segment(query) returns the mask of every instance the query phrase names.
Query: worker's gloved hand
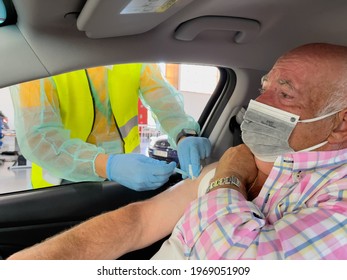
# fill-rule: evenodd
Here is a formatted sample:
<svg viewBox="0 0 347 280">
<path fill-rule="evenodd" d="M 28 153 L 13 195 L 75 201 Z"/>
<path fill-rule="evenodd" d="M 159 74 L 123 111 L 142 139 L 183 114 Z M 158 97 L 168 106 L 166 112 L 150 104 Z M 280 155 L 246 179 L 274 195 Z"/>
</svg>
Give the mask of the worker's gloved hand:
<svg viewBox="0 0 347 280">
<path fill-rule="evenodd" d="M 207 138 L 203 137 L 187 137 L 179 141 L 177 148 L 178 156 L 180 164 L 180 168 L 188 173 L 190 178 L 197 177 L 200 173 L 201 167 L 200 160 L 207 158 L 211 152 L 211 143 Z M 188 166 L 191 165 L 191 168 Z"/>
<path fill-rule="evenodd" d="M 108 179 L 119 183 L 133 190 L 139 191 L 152 190 L 156 189 L 168 181 L 170 176 L 172 175 L 176 166 L 176 162 L 166 163 L 167 162 L 153 159 L 141 154 L 115 154 L 109 156 L 106 169 Z"/>
</svg>

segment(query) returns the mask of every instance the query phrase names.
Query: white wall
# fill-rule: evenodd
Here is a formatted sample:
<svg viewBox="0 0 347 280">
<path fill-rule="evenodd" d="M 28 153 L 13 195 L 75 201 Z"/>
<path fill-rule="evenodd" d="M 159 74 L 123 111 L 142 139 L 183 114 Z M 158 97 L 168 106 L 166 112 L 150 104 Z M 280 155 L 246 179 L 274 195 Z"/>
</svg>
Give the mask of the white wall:
<svg viewBox="0 0 347 280">
<path fill-rule="evenodd" d="M 8 118 L 9 122 L 9 128 L 11 129 L 15 129 L 14 126 L 14 111 L 10 94 L 9 88 L 0 88 L 0 111 L 2 111 L 4 115 Z"/>
<path fill-rule="evenodd" d="M 184 106 L 185 112 L 189 115 L 190 115 L 196 120 L 198 120 L 209 99 L 211 96 L 211 94 L 201 93 L 182 91 L 180 92 L 182 93 L 184 100 Z"/>
</svg>

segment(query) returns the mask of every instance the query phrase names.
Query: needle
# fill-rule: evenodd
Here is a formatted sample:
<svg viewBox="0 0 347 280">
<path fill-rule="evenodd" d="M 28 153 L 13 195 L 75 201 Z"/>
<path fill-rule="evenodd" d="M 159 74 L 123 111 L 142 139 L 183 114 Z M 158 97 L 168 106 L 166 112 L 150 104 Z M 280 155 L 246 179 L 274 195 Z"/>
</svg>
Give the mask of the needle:
<svg viewBox="0 0 347 280">
<path fill-rule="evenodd" d="M 187 177 L 188 177 L 188 173 L 176 167 L 174 170 L 175 172 Z"/>
</svg>

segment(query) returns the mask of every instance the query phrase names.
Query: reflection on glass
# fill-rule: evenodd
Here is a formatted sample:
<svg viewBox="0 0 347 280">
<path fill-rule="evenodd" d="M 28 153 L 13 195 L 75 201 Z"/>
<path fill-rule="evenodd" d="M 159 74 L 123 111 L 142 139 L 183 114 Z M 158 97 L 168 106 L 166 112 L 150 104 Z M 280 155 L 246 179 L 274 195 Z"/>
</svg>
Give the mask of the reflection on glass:
<svg viewBox="0 0 347 280">
<path fill-rule="evenodd" d="M 0 24 L 4 22 L 6 18 L 6 11 L 3 1 L 4 0 L 0 0 Z"/>
</svg>

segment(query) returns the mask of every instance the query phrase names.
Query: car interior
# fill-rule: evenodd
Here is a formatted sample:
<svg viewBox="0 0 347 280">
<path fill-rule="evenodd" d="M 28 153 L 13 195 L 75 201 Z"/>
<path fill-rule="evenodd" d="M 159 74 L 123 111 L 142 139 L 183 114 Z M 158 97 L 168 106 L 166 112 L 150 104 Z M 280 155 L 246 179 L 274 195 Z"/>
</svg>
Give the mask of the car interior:
<svg viewBox="0 0 347 280">
<path fill-rule="evenodd" d="M 347 45 L 347 2 L 342 0 L 262 0 L 155 0 L 59 0 L 2 0 L 6 11 L 6 17 L 0 21 L 0 89 L 24 82 L 80 69 L 105 65 L 140 62 L 201 65 L 218 67 L 219 81 L 198 119 L 201 129 L 201 136 L 208 137 L 212 144 L 212 153 L 207 163 L 217 161 L 226 149 L 241 143 L 238 112 L 247 106 L 249 100 L 258 97 L 261 77 L 265 75 L 279 56 L 294 47 L 308 43 L 319 42 Z M 26 190 L 0 194 L 0 258 L 5 258 L 17 251 L 30 246 L 98 214 L 118 208 L 132 202 L 149 198 L 180 181 L 181 177 L 175 173 L 166 185 L 155 191 L 135 192 L 113 182 L 81 182 L 42 189 Z M 147 248 L 124 255 L 122 259 L 149 259 L 159 248 L 161 240 Z"/>
</svg>

